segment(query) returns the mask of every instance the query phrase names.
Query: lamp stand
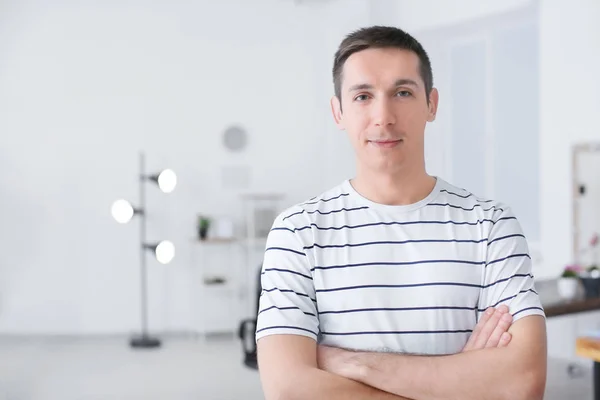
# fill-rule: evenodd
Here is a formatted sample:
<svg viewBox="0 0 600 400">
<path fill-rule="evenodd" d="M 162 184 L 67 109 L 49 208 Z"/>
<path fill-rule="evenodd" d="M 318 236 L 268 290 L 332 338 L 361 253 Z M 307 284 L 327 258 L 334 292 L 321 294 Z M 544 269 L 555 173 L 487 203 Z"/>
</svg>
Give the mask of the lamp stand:
<svg viewBox="0 0 600 400">
<path fill-rule="evenodd" d="M 147 324 L 148 315 L 147 302 L 147 281 L 146 250 L 145 246 L 146 240 L 146 209 L 145 182 L 146 178 L 145 173 L 145 157 L 144 153 L 139 153 L 139 186 L 140 230 L 140 279 L 141 329 L 141 334 L 132 337 L 130 341 L 130 347 L 138 349 L 143 349 L 156 348 L 161 346 L 161 342 L 159 339 L 149 336 Z"/>
<path fill-rule="evenodd" d="M 152 348 L 156 348 L 161 346 L 161 342 L 159 339 L 148 336 L 141 335 L 143 336 L 132 337 L 130 341 L 130 346 L 133 348 L 143 348 L 147 349 Z"/>
</svg>

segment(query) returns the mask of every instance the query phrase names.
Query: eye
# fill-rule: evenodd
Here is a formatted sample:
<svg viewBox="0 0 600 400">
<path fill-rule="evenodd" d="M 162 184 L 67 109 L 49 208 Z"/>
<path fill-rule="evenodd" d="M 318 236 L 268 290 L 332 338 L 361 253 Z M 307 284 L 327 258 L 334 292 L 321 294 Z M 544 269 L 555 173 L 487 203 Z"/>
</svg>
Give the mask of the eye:
<svg viewBox="0 0 600 400">
<path fill-rule="evenodd" d="M 363 94 L 356 96 L 354 99 L 354 101 L 358 101 L 360 102 L 368 100 L 368 95 L 364 94 Z"/>
<path fill-rule="evenodd" d="M 407 97 L 412 96 L 412 93 L 410 91 L 402 90 L 398 92 L 397 91 L 396 96 L 401 97 Z"/>
</svg>

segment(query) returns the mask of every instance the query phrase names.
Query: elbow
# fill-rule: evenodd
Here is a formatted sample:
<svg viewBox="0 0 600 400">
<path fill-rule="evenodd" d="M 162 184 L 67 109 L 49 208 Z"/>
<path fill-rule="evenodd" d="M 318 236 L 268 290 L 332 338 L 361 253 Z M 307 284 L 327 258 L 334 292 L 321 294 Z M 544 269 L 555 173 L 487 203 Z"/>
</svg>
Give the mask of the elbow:
<svg viewBox="0 0 600 400">
<path fill-rule="evenodd" d="M 544 365 L 539 367 L 537 370 L 533 370 L 530 374 L 525 375 L 528 376 L 528 382 L 525 383 L 525 391 L 527 396 L 525 398 L 529 400 L 543 400 L 544 398 L 546 384 L 547 366 L 545 363 Z"/>
<path fill-rule="evenodd" d="M 543 400 L 545 392 L 545 381 L 537 380 L 539 381 L 534 382 L 530 384 L 526 387 L 526 396 L 522 399 L 533 400 Z"/>
<path fill-rule="evenodd" d="M 302 400 L 305 398 L 303 394 L 298 392 L 297 388 L 294 389 L 291 385 L 286 385 L 274 390 L 267 394 L 265 392 L 265 400 Z"/>
<path fill-rule="evenodd" d="M 544 396 L 545 388 L 541 387 L 534 386 L 536 387 L 526 387 L 521 390 L 516 396 L 509 396 L 504 399 L 506 400 L 543 400 Z"/>
<path fill-rule="evenodd" d="M 269 387 L 263 387 L 264 396 L 265 400 L 294 400 L 295 397 L 290 385 L 286 383 L 281 382 L 276 385 L 272 385 Z"/>
<path fill-rule="evenodd" d="M 299 389 L 292 378 L 288 379 L 283 379 L 273 380 L 263 383 L 263 392 L 265 400 L 300 400 L 304 398 L 300 392 L 299 394 Z M 298 378 L 301 374 L 294 374 L 290 373 L 289 376 Z"/>
<path fill-rule="evenodd" d="M 509 394 L 506 395 L 503 400 L 543 400 L 545 391 L 546 381 L 546 375 L 545 371 L 541 372 L 533 371 L 521 375 L 519 379 L 516 382 Z"/>
<path fill-rule="evenodd" d="M 269 400 L 297 400 L 298 398 L 296 391 L 290 386 L 292 385 L 286 385 L 282 387 L 275 393 L 274 393 L 272 397 L 269 397 Z"/>
<path fill-rule="evenodd" d="M 265 390 L 264 391 L 264 396 L 265 400 L 291 400 L 293 397 L 282 388 L 277 389 Z"/>
<path fill-rule="evenodd" d="M 265 395 L 265 400 L 290 400 L 293 398 L 288 396 L 283 393 L 272 393 L 269 395 Z"/>
</svg>

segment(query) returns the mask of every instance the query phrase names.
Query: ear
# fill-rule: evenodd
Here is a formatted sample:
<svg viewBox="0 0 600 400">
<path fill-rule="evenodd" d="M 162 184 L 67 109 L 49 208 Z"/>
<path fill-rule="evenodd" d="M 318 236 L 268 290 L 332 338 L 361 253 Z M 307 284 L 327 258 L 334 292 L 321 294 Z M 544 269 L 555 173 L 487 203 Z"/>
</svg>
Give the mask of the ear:
<svg viewBox="0 0 600 400">
<path fill-rule="evenodd" d="M 336 126 L 341 130 L 344 130 L 342 109 L 341 107 L 341 103 L 338 97 L 334 95 L 331 99 L 330 102 L 331 109 Z"/>
<path fill-rule="evenodd" d="M 438 90 L 435 88 L 433 88 L 430 93 L 429 100 L 429 109 L 427 121 L 429 122 L 433 122 L 435 120 L 438 108 L 439 96 Z"/>
</svg>

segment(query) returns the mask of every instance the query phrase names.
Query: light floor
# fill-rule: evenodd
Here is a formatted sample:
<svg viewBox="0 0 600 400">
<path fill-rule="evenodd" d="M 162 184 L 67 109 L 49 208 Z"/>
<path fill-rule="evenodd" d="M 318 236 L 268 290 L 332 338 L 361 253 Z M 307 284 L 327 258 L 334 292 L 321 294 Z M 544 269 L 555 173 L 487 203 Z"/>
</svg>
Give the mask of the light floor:
<svg viewBox="0 0 600 400">
<path fill-rule="evenodd" d="M 160 350 L 150 351 L 132 351 L 128 346 L 126 338 L 88 339 L 62 339 L 0 338 L 0 400 L 202 400 L 257 400 L 263 398 L 257 372 L 243 367 L 241 363 L 241 346 L 237 340 L 225 338 L 207 340 L 186 338 L 168 338 Z M 592 400 L 591 370 L 588 363 L 582 362 L 578 377 L 569 378 L 566 362 L 551 360 L 549 364 L 548 385 L 545 400 Z"/>
</svg>

